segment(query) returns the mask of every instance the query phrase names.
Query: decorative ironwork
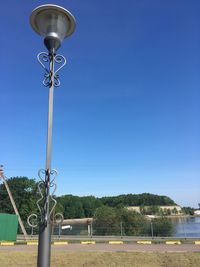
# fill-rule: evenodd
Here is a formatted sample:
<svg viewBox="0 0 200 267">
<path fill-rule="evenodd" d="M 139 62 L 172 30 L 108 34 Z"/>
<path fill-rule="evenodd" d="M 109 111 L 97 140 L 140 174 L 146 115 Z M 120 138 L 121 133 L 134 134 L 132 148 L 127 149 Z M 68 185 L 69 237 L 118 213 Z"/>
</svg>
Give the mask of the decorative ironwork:
<svg viewBox="0 0 200 267">
<path fill-rule="evenodd" d="M 56 213 L 54 217 L 54 224 L 58 225 L 62 225 L 64 218 L 62 214 L 60 213 Z"/>
<path fill-rule="evenodd" d="M 47 176 L 46 170 L 42 169 L 41 168 L 38 172 L 38 175 L 41 181 L 38 184 L 38 193 L 40 194 L 40 198 L 37 202 L 37 206 L 40 212 L 41 217 L 41 221 L 43 221 L 47 222 L 48 220 L 48 218 L 44 218 L 44 209 L 43 205 L 41 208 L 40 203 L 42 203 L 44 199 L 44 189 L 46 188 L 46 184 L 47 182 L 45 178 L 46 174 Z M 52 191 L 49 196 L 51 201 L 53 202 L 53 205 L 49 213 L 49 217 L 51 217 L 52 214 L 55 207 L 57 203 L 56 199 L 54 198 L 54 194 L 56 190 L 57 186 L 55 182 L 55 179 L 57 175 L 57 171 L 54 169 L 50 171 L 49 172 L 48 174 L 50 178 L 49 185 L 50 190 L 52 187 Z"/>
<path fill-rule="evenodd" d="M 57 186 L 55 181 L 57 174 L 57 170 L 53 169 L 47 173 L 47 171 L 43 169 L 38 170 L 38 175 L 40 179 L 40 181 L 38 184 L 38 192 L 40 196 L 40 197 L 37 201 L 37 205 L 39 212 L 40 221 L 46 225 L 49 220 L 52 224 L 57 225 L 61 225 L 64 219 L 62 214 L 60 213 L 54 213 L 55 208 L 57 203 L 56 199 L 54 198 L 54 194 L 57 188 Z M 33 232 L 33 228 L 37 227 L 38 225 L 38 221 L 39 219 L 37 214 L 33 213 L 28 217 L 27 221 L 28 225 L 32 228 L 32 234 Z M 51 207 L 49 213 L 46 212 L 44 204 L 45 200 L 45 190 L 47 187 L 47 183 L 49 183 L 49 185 L 48 185 L 51 191 L 49 195 Z M 48 175 L 50 181 L 48 182 L 46 179 L 46 175 Z"/>
<path fill-rule="evenodd" d="M 37 221 L 38 223 L 38 216 L 36 214 L 32 214 L 28 217 L 27 221 L 28 225 L 31 227 L 31 236 L 33 236 L 34 231 L 34 227 L 35 229 L 38 225 Z"/>
<path fill-rule="evenodd" d="M 39 225 L 37 224 L 38 216 L 36 214 L 33 214 L 29 215 L 29 216 L 27 220 L 28 225 L 33 228 L 37 227 Z"/>
<path fill-rule="evenodd" d="M 52 82 L 52 76 L 54 77 L 53 82 L 54 82 L 54 86 L 56 87 L 60 86 L 60 81 L 58 72 L 66 65 L 66 59 L 63 55 L 57 54 L 49 54 L 45 52 L 42 52 L 37 55 L 37 57 L 38 61 L 45 71 L 43 83 L 44 86 L 47 87 L 51 86 Z M 50 63 L 52 59 L 54 63 L 57 68 L 52 74 L 52 71 L 50 69 Z"/>
</svg>

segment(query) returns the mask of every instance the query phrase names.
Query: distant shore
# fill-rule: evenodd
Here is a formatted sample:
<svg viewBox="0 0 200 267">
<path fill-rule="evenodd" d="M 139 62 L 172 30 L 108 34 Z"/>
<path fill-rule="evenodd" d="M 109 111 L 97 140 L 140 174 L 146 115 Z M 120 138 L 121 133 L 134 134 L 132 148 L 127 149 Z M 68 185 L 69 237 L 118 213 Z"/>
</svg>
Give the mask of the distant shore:
<svg viewBox="0 0 200 267">
<path fill-rule="evenodd" d="M 189 218 L 194 217 L 200 217 L 200 215 L 194 215 L 182 214 L 182 215 L 180 214 L 178 215 L 168 215 L 164 216 L 158 215 L 145 215 L 145 217 L 147 217 L 148 219 L 161 218 L 159 217 L 171 218 L 169 219 L 174 218 L 187 218 L 191 217 Z"/>
</svg>

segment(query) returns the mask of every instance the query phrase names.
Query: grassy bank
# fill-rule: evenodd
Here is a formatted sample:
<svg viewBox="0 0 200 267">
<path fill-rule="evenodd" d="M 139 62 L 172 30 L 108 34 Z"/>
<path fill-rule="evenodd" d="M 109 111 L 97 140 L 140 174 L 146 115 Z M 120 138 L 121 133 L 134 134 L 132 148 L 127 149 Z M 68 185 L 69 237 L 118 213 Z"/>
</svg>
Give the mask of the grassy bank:
<svg viewBox="0 0 200 267">
<path fill-rule="evenodd" d="M 74 267 L 107 267 L 105 266 L 114 267 L 178 267 L 200 267 L 200 253 L 170 253 L 168 252 L 162 253 L 124 252 L 74 252 L 52 251 L 52 267 L 63 267 L 67 266 Z M 0 251 L 0 261 L 2 267 L 36 267 L 36 252 L 14 252 L 16 251 L 8 252 L 4 252 Z"/>
</svg>

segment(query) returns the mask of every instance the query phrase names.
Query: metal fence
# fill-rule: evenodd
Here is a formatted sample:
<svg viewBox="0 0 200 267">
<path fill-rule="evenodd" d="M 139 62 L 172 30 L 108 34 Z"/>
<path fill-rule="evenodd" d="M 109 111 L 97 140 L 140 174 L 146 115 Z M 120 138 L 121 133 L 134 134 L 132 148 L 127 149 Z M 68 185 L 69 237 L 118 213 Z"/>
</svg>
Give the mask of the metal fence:
<svg viewBox="0 0 200 267">
<path fill-rule="evenodd" d="M 155 238 L 156 237 L 168 237 L 193 238 L 200 238 L 200 224 L 195 222 L 191 225 L 184 222 L 172 223 L 170 227 L 165 225 L 161 225 L 155 224 L 151 221 L 145 225 L 141 225 L 138 227 L 130 227 L 130 225 L 127 225 L 120 222 L 114 224 L 97 226 L 94 224 L 79 224 L 69 225 L 68 227 L 64 227 L 60 225 L 53 226 L 52 234 L 56 236 L 86 236 L 90 237 L 101 236 L 117 236 L 121 237 L 135 236 Z"/>
</svg>

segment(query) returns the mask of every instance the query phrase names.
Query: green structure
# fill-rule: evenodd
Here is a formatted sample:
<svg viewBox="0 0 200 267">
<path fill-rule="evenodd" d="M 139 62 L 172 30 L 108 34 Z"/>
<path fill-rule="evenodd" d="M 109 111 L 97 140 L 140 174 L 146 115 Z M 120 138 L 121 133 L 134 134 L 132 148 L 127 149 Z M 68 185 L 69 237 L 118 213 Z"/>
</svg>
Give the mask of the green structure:
<svg viewBox="0 0 200 267">
<path fill-rule="evenodd" d="M 0 241 L 16 241 L 17 236 L 18 222 L 18 217 L 17 215 L 9 214 L 0 213 Z"/>
</svg>

